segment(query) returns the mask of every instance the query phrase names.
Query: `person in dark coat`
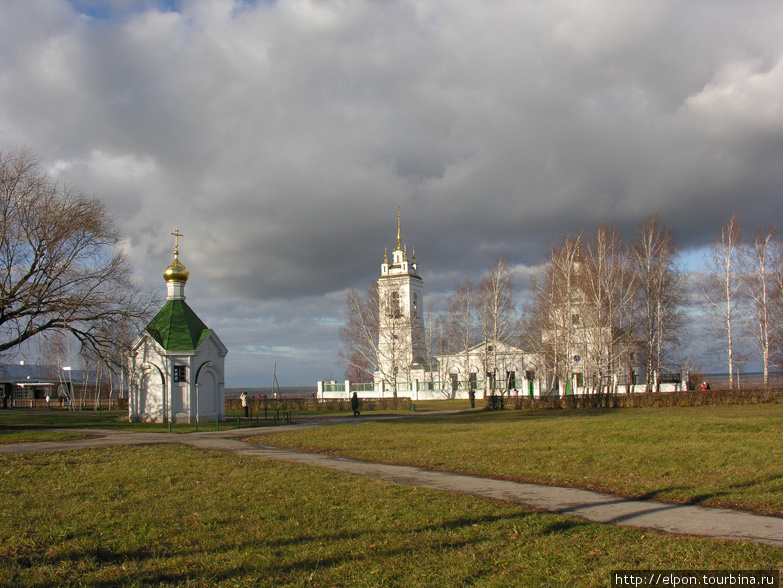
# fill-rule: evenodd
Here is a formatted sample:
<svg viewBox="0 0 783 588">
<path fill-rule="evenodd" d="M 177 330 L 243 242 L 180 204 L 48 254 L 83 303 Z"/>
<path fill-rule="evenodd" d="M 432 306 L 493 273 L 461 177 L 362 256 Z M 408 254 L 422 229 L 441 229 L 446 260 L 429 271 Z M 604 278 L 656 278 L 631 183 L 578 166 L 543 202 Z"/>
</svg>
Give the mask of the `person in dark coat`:
<svg viewBox="0 0 783 588">
<path fill-rule="evenodd" d="M 471 388 L 469 392 L 469 396 L 471 405 L 471 408 L 475 408 L 475 391 Z"/>
<path fill-rule="evenodd" d="M 247 417 L 249 416 L 248 397 L 247 391 L 243 391 L 240 396 L 241 404 L 244 410 L 244 416 Z"/>
<path fill-rule="evenodd" d="M 354 392 L 351 398 L 351 407 L 353 411 L 353 416 L 358 416 L 360 415 L 359 408 L 359 401 L 358 396 L 356 392 Z"/>
</svg>

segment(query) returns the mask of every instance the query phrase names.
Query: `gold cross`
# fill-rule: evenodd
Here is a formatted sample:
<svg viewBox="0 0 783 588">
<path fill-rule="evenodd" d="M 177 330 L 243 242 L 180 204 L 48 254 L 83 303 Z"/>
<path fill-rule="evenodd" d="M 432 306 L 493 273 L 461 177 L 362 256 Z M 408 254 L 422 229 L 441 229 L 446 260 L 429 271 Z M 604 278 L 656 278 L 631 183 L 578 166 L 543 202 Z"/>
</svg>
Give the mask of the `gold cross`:
<svg viewBox="0 0 783 588">
<path fill-rule="evenodd" d="M 178 238 L 181 236 L 185 236 L 181 233 L 180 233 L 178 227 L 177 229 L 176 227 L 174 232 L 170 233 L 171 235 L 175 236 L 175 254 L 178 254 Z"/>
</svg>

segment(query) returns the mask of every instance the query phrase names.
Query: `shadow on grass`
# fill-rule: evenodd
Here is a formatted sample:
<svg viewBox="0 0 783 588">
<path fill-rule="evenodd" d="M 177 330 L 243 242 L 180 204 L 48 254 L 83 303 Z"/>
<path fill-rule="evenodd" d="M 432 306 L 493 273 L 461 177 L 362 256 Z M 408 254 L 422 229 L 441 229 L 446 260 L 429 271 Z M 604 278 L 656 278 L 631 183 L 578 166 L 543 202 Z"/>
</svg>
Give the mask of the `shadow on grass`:
<svg viewBox="0 0 783 588">
<path fill-rule="evenodd" d="M 538 532 L 538 536 L 546 536 L 567 533 L 575 529 L 592 525 L 594 522 L 574 519 L 573 520 L 563 521 L 557 521 L 550 524 L 545 527 Z"/>
<path fill-rule="evenodd" d="M 622 503 L 637 502 L 641 503 L 657 500 L 665 504 L 650 506 L 612 519 L 606 522 L 615 524 L 648 514 L 671 510 L 688 506 L 701 506 L 711 501 L 732 495 L 735 491 L 777 482 L 783 482 L 783 475 L 772 475 L 743 483 L 731 484 L 722 489 L 683 498 L 678 497 L 676 493 L 685 494 L 693 488 L 682 486 L 662 488 L 645 493 L 627 500 L 610 500 L 603 502 L 577 506 L 557 511 L 562 514 L 568 514 L 582 509 Z M 763 510 L 755 509 L 751 506 L 747 506 L 746 510 L 757 513 L 765 514 Z M 723 505 L 708 505 L 718 508 Z M 736 506 L 729 504 L 730 508 L 737 508 Z"/>
<path fill-rule="evenodd" d="M 524 422 L 534 420 L 583 419 L 600 417 L 619 412 L 626 412 L 632 409 L 618 408 L 598 408 L 594 409 L 566 410 L 495 410 L 467 411 L 451 414 L 431 415 L 424 413 L 417 413 L 414 418 L 405 418 L 385 420 L 384 423 L 399 425 L 406 425 L 412 423 L 440 423 L 452 421 L 464 424 L 474 424 L 496 422 Z"/>
<path fill-rule="evenodd" d="M 233 542 L 228 536 L 217 545 L 206 547 L 195 545 L 186 550 L 178 549 L 173 553 L 167 545 L 154 549 L 146 547 L 116 551 L 104 546 L 81 550 L 74 549 L 50 558 L 33 555 L 15 558 L 16 565 L 26 568 L 80 570 L 80 580 L 85 572 L 107 579 L 90 578 L 89 585 L 111 587 L 120 585 L 157 586 L 163 584 L 179 585 L 195 579 L 208 580 L 215 583 L 248 577 L 288 583 L 303 573 L 314 575 L 321 571 L 328 573 L 343 565 L 348 571 L 397 558 L 408 560 L 420 558 L 428 552 L 435 558 L 442 557 L 443 553 L 485 543 L 489 537 L 485 527 L 499 522 L 514 525 L 535 514 L 531 512 L 510 516 L 502 515 L 462 516 L 437 523 L 424 522 L 401 530 L 390 522 L 378 529 L 303 534 L 297 537 Z M 208 559 L 216 555 L 228 555 L 233 553 L 242 554 L 241 561 L 230 564 L 210 564 Z M 48 580 L 39 577 L 36 586 L 54 587 L 76 580 L 66 576 Z M 564 523 L 553 525 L 542 533 L 563 532 L 581 525 Z M 343 550 L 340 554 L 323 556 L 319 553 L 327 549 L 333 552 L 335 545 Z M 259 563 L 255 565 L 245 563 L 248 554 L 254 554 Z M 288 547 L 295 548 L 290 554 L 277 552 Z M 467 570 L 471 574 L 483 575 L 483 571 Z M 477 527 L 484 527 L 484 531 L 471 532 Z M 184 571 L 167 569 L 174 566 Z M 183 558 L 178 563 L 171 558 Z"/>
</svg>

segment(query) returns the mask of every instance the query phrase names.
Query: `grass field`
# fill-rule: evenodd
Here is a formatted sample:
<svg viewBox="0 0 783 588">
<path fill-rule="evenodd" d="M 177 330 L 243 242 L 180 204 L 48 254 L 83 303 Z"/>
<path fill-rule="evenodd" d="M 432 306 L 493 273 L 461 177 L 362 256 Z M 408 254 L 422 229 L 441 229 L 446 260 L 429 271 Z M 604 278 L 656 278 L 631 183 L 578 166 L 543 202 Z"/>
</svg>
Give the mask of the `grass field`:
<svg viewBox="0 0 783 588">
<path fill-rule="evenodd" d="M 87 437 L 91 435 L 79 432 L 53 431 L 47 429 L 106 429 L 157 432 L 189 433 L 197 431 L 195 424 L 175 423 L 171 425 L 158 423 L 129 423 L 127 410 L 97 411 L 92 410 L 72 411 L 60 409 L 30 408 L 0 411 L 0 444 L 43 441 L 62 441 Z M 279 423 L 283 423 L 285 419 L 284 411 L 268 410 L 266 414 L 261 410 L 256 410 L 250 418 L 245 418 L 241 410 L 228 409 L 225 420 L 220 423 L 220 429 L 231 429 L 239 427 L 274 426 L 276 416 Z M 469 400 L 449 400 L 445 401 L 425 401 L 417 404 L 416 409 L 420 411 L 449 410 L 469 408 Z M 291 418 L 325 417 L 346 416 L 351 414 L 350 404 L 346 402 L 343 410 L 290 410 Z M 406 409 L 398 410 L 371 410 L 370 415 L 407 414 L 412 411 Z M 200 423 L 198 430 L 215 430 L 215 423 Z"/>
<path fill-rule="evenodd" d="M 359 426 L 334 427 L 260 437 L 263 443 L 340 455 L 356 459 L 425 467 L 515 480 L 592 489 L 643 498 L 741 508 L 780 516 L 783 512 L 783 405 L 752 405 L 748 406 L 564 411 L 516 411 L 465 413 L 456 415 L 364 423 Z"/>
<path fill-rule="evenodd" d="M 91 410 L 75 411 L 36 408 L 38 409 L 17 409 L 0 411 L 0 443 L 11 443 L 45 441 L 59 441 L 92 436 L 88 433 L 68 431 L 52 431 L 48 429 L 102 429 L 125 430 L 141 432 L 155 432 L 190 433 L 196 431 L 196 424 L 175 423 L 170 426 L 166 423 L 129 423 L 127 411 L 116 410 L 108 411 L 95 411 Z M 272 426 L 274 421 L 271 415 L 268 420 L 252 418 L 245 418 L 230 417 L 221 422 L 219 428 L 227 430 L 239 427 Z M 215 430 L 217 426 L 215 423 L 200 423 L 198 431 Z"/>
<path fill-rule="evenodd" d="M 607 587 L 612 569 L 777 569 L 783 559 L 783 549 L 760 545 L 687 538 L 596 524 L 569 517 L 533 512 L 518 506 L 454 494 L 400 486 L 320 469 L 201 451 L 176 445 L 88 450 L 64 453 L 0 457 L 0 489 L 7 503 L 0 513 L 0 585 L 19 587 L 77 586 L 300 587 L 508 587 Z"/>
<path fill-rule="evenodd" d="M 96 586 L 184 586 L 201 587 L 318 586 L 403 587 L 608 586 L 612 569 L 781 569 L 783 548 L 682 537 L 597 524 L 570 517 L 534 512 L 519 506 L 442 492 L 406 487 L 314 468 L 167 445 L 0 457 L 0 491 L 7 501 L 0 513 L 0 587 Z M 783 510 L 783 405 L 584 411 L 512 411 L 423 416 L 258 437 L 266 444 L 284 445 L 365 459 L 507 478 L 600 489 L 629 495 L 706 504 L 727 504 L 779 515 Z M 58 428 L 134 428 L 147 431 L 150 425 L 121 423 L 120 414 L 52 412 Z M 43 434 L 45 411 L 0 413 L 0 425 L 7 431 L 27 428 L 26 433 Z"/>
</svg>

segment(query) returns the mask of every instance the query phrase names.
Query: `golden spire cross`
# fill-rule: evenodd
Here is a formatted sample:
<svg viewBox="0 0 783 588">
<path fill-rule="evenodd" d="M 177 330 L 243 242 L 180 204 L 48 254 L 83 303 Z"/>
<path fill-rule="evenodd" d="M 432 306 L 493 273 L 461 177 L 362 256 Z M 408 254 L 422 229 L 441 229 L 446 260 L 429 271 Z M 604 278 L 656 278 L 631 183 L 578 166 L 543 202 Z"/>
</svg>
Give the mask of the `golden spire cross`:
<svg viewBox="0 0 783 588">
<path fill-rule="evenodd" d="M 398 246 L 398 250 L 402 249 L 401 248 L 401 235 L 400 214 L 400 207 L 398 207 L 398 229 L 397 236 Z"/>
<path fill-rule="evenodd" d="M 169 233 L 175 237 L 175 247 L 174 254 L 178 256 L 178 238 L 182 236 L 185 236 L 181 233 L 180 233 L 178 228 L 175 228 L 175 232 Z"/>
</svg>

